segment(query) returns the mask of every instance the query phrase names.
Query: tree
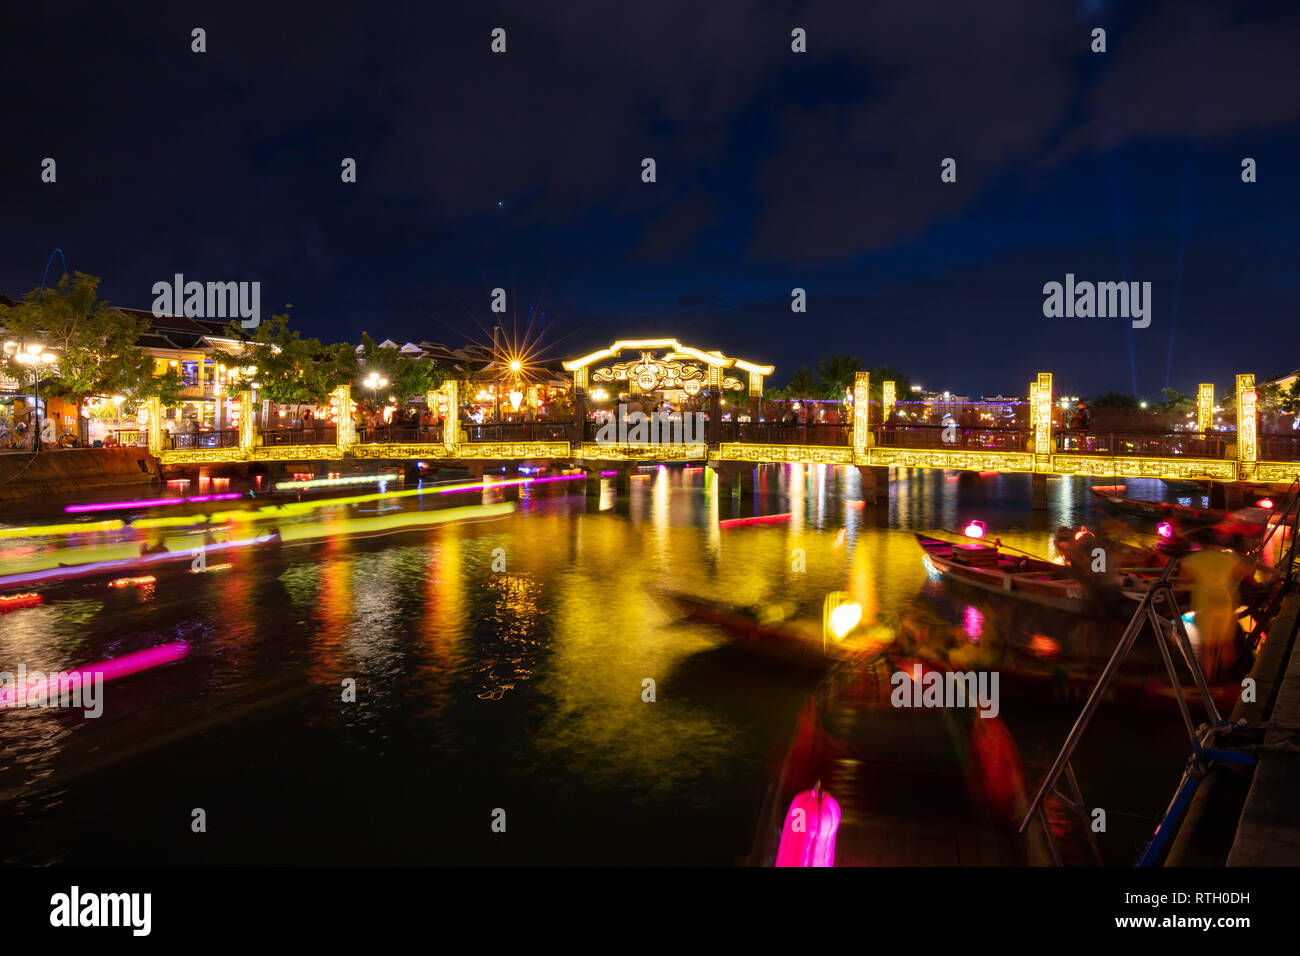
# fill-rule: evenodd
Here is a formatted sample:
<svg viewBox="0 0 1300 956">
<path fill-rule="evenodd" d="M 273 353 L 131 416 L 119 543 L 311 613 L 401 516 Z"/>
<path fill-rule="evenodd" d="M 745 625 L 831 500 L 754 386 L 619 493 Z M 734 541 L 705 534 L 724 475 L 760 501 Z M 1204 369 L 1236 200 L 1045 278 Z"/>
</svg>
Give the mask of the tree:
<svg viewBox="0 0 1300 956">
<path fill-rule="evenodd" d="M 793 399 L 805 399 L 814 397 L 813 393 L 817 390 L 817 382 L 810 370 L 805 366 L 798 369 L 793 373 L 784 391 L 785 397 Z"/>
<path fill-rule="evenodd" d="M 448 372 L 426 357 L 412 357 L 404 355 L 397 348 L 377 346 L 367 333 L 363 332 L 359 361 L 364 368 L 364 375 L 374 372 L 389 381 L 384 390 L 386 395 L 392 395 L 399 404 L 405 404 L 408 400 L 439 388 L 448 377 Z"/>
<path fill-rule="evenodd" d="M 11 335 L 39 342 L 56 354 L 56 362 L 42 368 L 40 386 L 49 395 L 67 399 L 75 403 L 79 437 L 84 440 L 82 429 L 82 406 L 87 398 L 129 393 L 140 388 L 140 369 L 148 368 L 152 379 L 152 356 L 136 343 L 148 330 L 148 320 L 134 318 L 112 308 L 107 301 L 97 299 L 100 278 L 78 272 L 70 276 L 65 274 L 54 288 L 32 290 L 18 305 L 4 308 L 3 322 Z M 10 364 L 11 374 L 26 369 Z"/>
<path fill-rule="evenodd" d="M 869 369 L 869 400 L 877 402 L 883 402 L 883 384 L 886 380 L 895 382 L 895 401 L 906 401 L 910 397 L 911 381 L 909 376 L 892 367 L 880 366 Z"/>
<path fill-rule="evenodd" d="M 1089 403 L 1092 409 L 1136 409 L 1140 407 L 1137 397 L 1130 394 L 1117 393 L 1109 391 L 1103 395 L 1091 400 Z"/>
<path fill-rule="evenodd" d="M 842 354 L 833 354 L 822 359 L 819 363 L 817 371 L 821 387 L 822 397 L 833 398 L 843 398 L 852 387 L 856 373 L 862 370 L 862 364 L 858 358 Z"/>
<path fill-rule="evenodd" d="M 320 404 L 341 384 L 353 381 L 356 371 L 355 351 L 347 344 L 323 345 L 318 339 L 301 337 L 297 331 L 289 328 L 287 315 L 275 315 L 260 325 L 252 337 L 236 352 L 222 350 L 214 353 L 214 359 L 229 369 L 229 387 L 236 391 L 246 389 L 255 383 L 265 397 L 282 405 Z M 232 338 L 240 337 L 240 325 L 232 323 L 228 331 Z"/>
<path fill-rule="evenodd" d="M 1164 400 L 1156 405 L 1158 412 L 1184 416 L 1190 412 L 1194 414 L 1197 407 L 1197 401 L 1195 397 L 1181 392 L 1175 388 L 1167 386 L 1162 389 Z"/>
</svg>

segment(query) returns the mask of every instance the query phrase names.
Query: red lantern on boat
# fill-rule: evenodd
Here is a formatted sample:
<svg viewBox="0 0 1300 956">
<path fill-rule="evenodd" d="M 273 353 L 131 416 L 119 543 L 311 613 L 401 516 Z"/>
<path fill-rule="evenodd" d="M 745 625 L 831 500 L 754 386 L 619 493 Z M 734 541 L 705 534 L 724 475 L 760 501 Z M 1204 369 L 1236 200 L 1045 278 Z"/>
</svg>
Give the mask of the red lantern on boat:
<svg viewBox="0 0 1300 956">
<path fill-rule="evenodd" d="M 1156 532 L 1159 537 L 1167 540 L 1173 538 L 1173 527 L 1171 523 L 1167 521 L 1162 521 L 1157 525 Z"/>
<path fill-rule="evenodd" d="M 985 535 L 986 527 L 985 523 L 981 521 L 973 520 L 964 528 L 964 534 L 973 539 L 982 539 Z"/>
<path fill-rule="evenodd" d="M 842 811 L 837 801 L 822 790 L 820 784 L 812 790 L 804 791 L 796 795 L 785 818 L 775 865 L 779 867 L 830 867 L 834 865 L 835 842 Z"/>
<path fill-rule="evenodd" d="M 1274 508 L 1275 504 L 1273 500 L 1269 498 L 1260 498 L 1255 503 L 1257 507 L 1267 510 L 1270 510 Z"/>
</svg>

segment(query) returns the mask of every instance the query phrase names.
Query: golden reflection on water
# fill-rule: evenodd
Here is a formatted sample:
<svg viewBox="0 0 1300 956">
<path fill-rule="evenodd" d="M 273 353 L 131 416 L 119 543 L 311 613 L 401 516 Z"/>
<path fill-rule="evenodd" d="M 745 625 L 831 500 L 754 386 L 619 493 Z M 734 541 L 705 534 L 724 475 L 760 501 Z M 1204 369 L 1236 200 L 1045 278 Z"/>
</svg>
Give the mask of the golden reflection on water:
<svg viewBox="0 0 1300 956">
<path fill-rule="evenodd" d="M 1051 528 L 1072 520 L 1089 497 L 1080 483 L 1058 482 L 1051 516 L 1031 517 L 1024 489 L 1007 478 L 949 480 L 942 472 L 896 472 L 889 502 L 860 504 L 858 471 L 821 465 L 760 470 L 754 499 L 722 495 L 712 470 L 656 468 L 625 492 L 603 480 L 598 500 L 585 497 L 580 482 L 529 489 L 519 512 L 490 522 L 447 524 L 370 542 L 331 536 L 310 547 L 286 547 L 280 561 L 185 579 L 184 586 L 207 595 L 213 638 L 196 657 L 173 667 L 181 683 L 198 668 L 218 667 L 225 679 L 257 680 L 267 670 L 271 641 L 278 648 L 275 666 L 300 667 L 310 682 L 337 696 L 343 678 L 355 677 L 367 700 L 386 707 L 412 695 L 418 704 L 403 719 L 426 721 L 440 744 L 481 732 L 481 708 L 528 709 L 527 740 L 507 742 L 565 767 L 585 786 L 627 787 L 646 795 L 683 792 L 683 782 L 727 778 L 752 742 L 736 718 L 736 692 L 713 695 L 711 678 L 698 678 L 708 653 L 728 640 L 720 630 L 684 617 L 663 594 L 683 591 L 739 605 L 794 605 L 816 615 L 827 592 L 844 590 L 863 607 L 863 626 L 880 640 L 968 667 L 998 662 L 1001 645 L 1030 638 L 1024 610 L 929 581 L 910 528 L 951 533 L 959 518 L 981 517 L 1002 541 L 1050 558 Z M 64 595 L 47 606 L 16 610 L 0 619 L 0 648 L 6 661 L 45 662 L 46 667 L 85 662 L 77 646 L 100 630 L 98 601 Z M 1053 617 L 1031 631 L 1050 636 L 1065 652 L 1104 653 L 1106 628 Z M 146 631 L 160 612 L 149 600 L 114 597 L 123 620 Z M 790 512 L 788 523 L 718 528 L 718 518 Z M 514 492 L 488 487 L 480 494 L 484 504 L 510 500 Z M 326 530 L 343 528 L 348 511 L 320 515 Z M 642 700 L 646 679 L 655 681 L 656 701 Z M 495 548 L 504 551 L 505 571 L 492 570 Z M 796 549 L 805 553 L 805 570 L 795 569 Z M 420 500 L 404 498 L 400 507 L 423 508 Z M 265 603 L 279 586 L 287 600 Z"/>
</svg>

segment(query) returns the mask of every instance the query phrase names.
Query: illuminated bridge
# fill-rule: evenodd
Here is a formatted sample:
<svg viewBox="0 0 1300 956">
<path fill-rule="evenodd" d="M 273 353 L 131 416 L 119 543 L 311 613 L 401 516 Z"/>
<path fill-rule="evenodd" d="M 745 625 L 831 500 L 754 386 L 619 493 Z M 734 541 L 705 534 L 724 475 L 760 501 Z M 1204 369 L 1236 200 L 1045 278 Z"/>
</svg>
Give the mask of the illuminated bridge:
<svg viewBox="0 0 1300 956">
<path fill-rule="evenodd" d="M 625 478 L 637 464 L 686 461 L 708 464 L 734 490 L 745 493 L 753 490 L 754 469 L 760 465 L 793 463 L 856 466 L 862 471 L 864 497 L 887 497 L 890 468 L 922 468 L 1029 474 L 1035 506 L 1045 505 L 1047 475 L 1124 479 L 1142 477 L 1221 482 L 1289 483 L 1300 477 L 1300 442 L 1294 435 L 1260 435 L 1254 374 L 1237 375 L 1238 431 L 1225 432 L 1212 429 L 1213 385 L 1199 386 L 1197 430 L 1112 433 L 1063 429 L 1053 424 L 1053 374 L 1042 371 L 1029 386 L 1030 419 L 1024 428 L 901 423 L 891 414 L 896 402 L 895 382 L 883 382 L 881 403 L 870 403 L 868 373 L 857 373 L 843 424 L 799 424 L 762 420 L 762 388 L 773 368 L 685 346 L 673 339 L 618 341 L 607 348 L 563 364 L 574 376 L 575 420 L 477 424 L 465 422 L 433 431 L 396 428 L 358 429 L 353 421 L 351 387 L 343 386 L 330 398 L 338 423 L 312 429 L 274 429 L 260 435 L 253 424 L 254 395 L 240 393 L 240 428 L 176 436 L 174 447 L 164 447 L 158 405 L 151 409 L 148 445 L 162 466 L 317 463 L 422 462 L 435 467 L 465 467 L 474 475 L 524 462 L 575 466 L 595 477 L 613 472 Z M 707 400 L 705 432 L 689 441 L 605 441 L 597 423 L 587 421 L 589 391 L 604 382 L 633 400 L 663 395 Z M 430 408 L 460 409 L 459 383 L 451 382 L 426 397 Z M 727 406 L 732 420 L 723 421 L 723 395 L 739 392 Z"/>
</svg>

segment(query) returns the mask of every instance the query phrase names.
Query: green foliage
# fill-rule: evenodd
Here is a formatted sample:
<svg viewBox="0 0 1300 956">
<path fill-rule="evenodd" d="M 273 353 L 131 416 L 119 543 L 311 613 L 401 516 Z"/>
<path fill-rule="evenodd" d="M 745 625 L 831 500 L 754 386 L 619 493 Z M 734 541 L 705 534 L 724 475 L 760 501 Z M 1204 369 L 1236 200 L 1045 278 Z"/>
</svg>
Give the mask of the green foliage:
<svg viewBox="0 0 1300 956">
<path fill-rule="evenodd" d="M 148 329 L 148 320 L 134 318 L 118 311 L 96 296 L 100 278 L 79 272 L 63 276 L 57 286 L 29 292 L 17 306 L 5 309 L 0 318 L 11 336 L 41 343 L 57 355 L 57 363 L 40 366 L 41 386 L 45 394 L 70 399 L 80 407 L 86 398 L 98 395 L 128 394 L 138 387 L 141 369 L 153 370 L 152 356 L 136 342 Z M 8 370 L 11 375 L 31 374 L 34 368 L 10 362 Z"/>
<path fill-rule="evenodd" d="M 783 391 L 783 397 L 802 399 L 812 397 L 819 389 L 818 381 L 807 367 L 801 367 L 792 374 L 786 387 Z"/>
<path fill-rule="evenodd" d="M 817 367 L 819 397 L 830 398 L 843 398 L 847 390 L 851 389 L 857 372 L 862 370 L 861 360 L 855 357 L 836 353 L 822 359 Z"/>
<path fill-rule="evenodd" d="M 355 352 L 345 343 L 324 346 L 317 338 L 302 338 L 297 331 L 289 328 L 287 315 L 276 315 L 261 323 L 254 334 L 239 351 L 216 351 L 213 358 L 230 370 L 229 388 L 233 391 L 244 390 L 256 382 L 260 395 L 279 404 L 323 404 L 335 388 L 354 379 L 356 372 Z M 228 330 L 232 339 L 240 336 L 240 324 L 232 323 Z"/>
<path fill-rule="evenodd" d="M 892 380 L 896 384 L 895 401 L 908 401 L 911 397 L 911 378 L 894 367 L 880 366 L 869 369 L 869 400 L 876 402 L 883 402 L 883 382 Z"/>
<path fill-rule="evenodd" d="M 1196 397 L 1185 394 L 1172 387 L 1165 386 L 1162 390 L 1165 399 L 1154 407 L 1157 412 L 1185 416 L 1189 413 L 1195 414 L 1197 407 Z"/>
<path fill-rule="evenodd" d="M 381 403 L 390 395 L 394 396 L 399 404 L 405 404 L 408 400 L 439 388 L 448 377 L 448 373 L 429 358 L 414 358 L 404 355 L 396 348 L 378 346 L 368 334 L 363 331 L 359 364 L 353 394 L 360 398 L 371 398 L 371 390 L 364 385 L 364 379 L 374 372 L 389 383 L 378 392 Z"/>
<path fill-rule="evenodd" d="M 1103 395 L 1086 402 L 1093 410 L 1104 409 L 1138 409 L 1140 405 L 1138 398 L 1134 395 L 1109 391 Z"/>
</svg>

